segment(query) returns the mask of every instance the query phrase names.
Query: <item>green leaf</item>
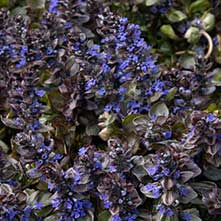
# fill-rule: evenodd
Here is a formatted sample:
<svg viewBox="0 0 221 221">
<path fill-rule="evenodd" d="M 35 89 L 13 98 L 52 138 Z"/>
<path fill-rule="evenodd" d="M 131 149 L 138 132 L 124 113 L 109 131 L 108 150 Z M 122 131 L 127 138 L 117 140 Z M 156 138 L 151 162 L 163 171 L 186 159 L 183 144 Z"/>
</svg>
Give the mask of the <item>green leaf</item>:
<svg viewBox="0 0 221 221">
<path fill-rule="evenodd" d="M 154 95 L 150 97 L 150 102 L 153 103 L 157 101 L 158 99 L 159 101 L 159 98 L 163 95 L 160 93 L 156 92 L 153 94 Z"/>
<path fill-rule="evenodd" d="M 146 116 L 144 115 L 140 115 L 142 116 L 139 116 L 133 119 L 133 124 L 136 126 L 140 126 L 144 129 L 146 129 L 148 122 L 148 120 Z"/>
<path fill-rule="evenodd" d="M 165 98 L 167 101 L 170 101 L 174 99 L 175 95 L 176 94 L 178 89 L 176 87 L 172 87 L 174 88 L 171 88 Z"/>
<path fill-rule="evenodd" d="M 218 64 L 221 64 L 221 51 L 217 50 L 215 52 L 215 59 Z"/>
<path fill-rule="evenodd" d="M 56 215 L 53 215 L 49 216 L 45 218 L 44 217 L 44 221 L 57 221 L 58 217 Z"/>
<path fill-rule="evenodd" d="M 9 148 L 7 144 L 5 144 L 5 141 L 4 143 L 1 139 L 0 142 L 0 150 L 1 150 L 6 153 L 9 151 Z"/>
<path fill-rule="evenodd" d="M 135 129 L 134 121 L 133 120 L 139 117 L 144 116 L 140 114 L 131 114 L 127 116 L 123 121 L 123 125 L 125 130 L 129 133 L 134 131 Z"/>
<path fill-rule="evenodd" d="M 39 217 L 44 217 L 50 215 L 52 213 L 53 209 L 51 206 L 46 206 L 48 207 L 44 207 L 40 210 L 35 210 L 34 213 Z"/>
<path fill-rule="evenodd" d="M 165 221 L 179 221 L 178 217 L 175 213 L 173 216 L 166 216 Z"/>
<path fill-rule="evenodd" d="M 41 194 L 41 195 L 38 200 L 38 201 L 43 203 L 45 205 L 43 206 L 47 206 L 51 205 L 51 203 L 53 195 L 51 193 L 47 193 L 48 192 Z"/>
<path fill-rule="evenodd" d="M 160 2 L 159 0 L 146 0 L 145 3 L 146 6 L 151 6 Z"/>
<path fill-rule="evenodd" d="M 26 0 L 28 5 L 33 9 L 40 9 L 45 8 L 45 4 L 46 0 Z"/>
<path fill-rule="evenodd" d="M 178 40 L 179 39 L 177 35 L 175 33 L 172 26 L 170 25 L 162 25 L 160 29 L 161 32 L 167 37 L 174 40 Z"/>
<path fill-rule="evenodd" d="M 218 109 L 217 105 L 215 103 L 211 103 L 205 111 L 208 113 L 211 113 Z"/>
<path fill-rule="evenodd" d="M 203 194 L 211 190 L 212 189 L 217 187 L 215 183 L 208 181 L 203 181 L 199 182 L 195 182 L 190 184 L 193 189 L 197 192 L 201 194 Z"/>
<path fill-rule="evenodd" d="M 179 60 L 179 62 L 183 68 L 190 69 L 192 69 L 195 65 L 195 60 L 193 56 L 187 55 L 183 55 L 185 56 L 181 56 Z"/>
<path fill-rule="evenodd" d="M 36 202 L 39 194 L 39 191 L 36 191 L 28 189 L 26 191 L 28 195 L 27 200 L 28 204 L 30 204 L 31 205 L 35 200 Z"/>
<path fill-rule="evenodd" d="M 209 8 L 210 6 L 210 2 L 207 0 L 198 0 L 194 2 L 190 5 L 190 11 L 193 13 L 199 12 L 203 12 Z"/>
<path fill-rule="evenodd" d="M 165 54 L 171 55 L 172 51 L 172 49 L 171 44 L 167 41 L 163 41 L 161 45 L 160 46 L 160 51 Z"/>
<path fill-rule="evenodd" d="M 189 43 L 197 43 L 199 40 L 201 35 L 200 32 L 199 28 L 193 27 L 193 26 L 189 28 L 186 32 L 184 36 L 186 38 Z"/>
<path fill-rule="evenodd" d="M 159 117 L 163 116 L 164 117 L 168 117 L 169 115 L 169 111 L 165 103 L 157 103 L 155 104 L 151 107 L 151 108 L 149 113 L 151 118 L 154 116 Z"/>
<path fill-rule="evenodd" d="M 182 171 L 181 174 L 181 179 L 183 183 L 187 182 L 189 180 L 194 176 L 194 172 L 192 171 L 185 170 L 187 171 Z"/>
<path fill-rule="evenodd" d="M 213 74 L 212 83 L 213 83 L 217 86 L 221 86 L 221 68 L 217 68 L 213 70 Z"/>
<path fill-rule="evenodd" d="M 179 221 L 177 214 L 175 212 L 173 216 L 169 216 L 165 214 L 161 214 L 159 211 L 154 218 L 153 220 L 160 221 Z"/>
<path fill-rule="evenodd" d="M 14 119 L 4 118 L 1 116 L 1 120 L 4 125 L 10 128 L 17 129 L 22 129 L 23 125 L 21 124 L 16 124 L 15 120 Z"/>
<path fill-rule="evenodd" d="M 192 215 L 191 220 L 192 221 L 202 221 L 202 219 L 196 216 Z"/>
<path fill-rule="evenodd" d="M 139 117 L 140 117 L 144 116 L 140 114 L 131 114 L 126 117 L 125 118 L 123 121 L 123 124 L 128 124 L 132 122 L 133 122 L 133 120 Z"/>
<path fill-rule="evenodd" d="M 141 181 L 143 177 L 147 175 L 147 171 L 145 169 L 143 165 L 137 165 L 139 166 L 135 166 L 132 170 L 132 173 Z"/>
<path fill-rule="evenodd" d="M 70 71 L 70 75 L 72 76 L 76 75 L 76 74 L 79 70 L 80 66 L 76 61 L 76 60 L 75 56 L 71 56 L 67 61 L 65 65 L 65 69 L 66 71 Z"/>
<path fill-rule="evenodd" d="M 111 215 L 109 211 L 101 211 L 103 212 L 99 213 L 98 217 L 98 221 L 108 221 Z"/>
<path fill-rule="evenodd" d="M 108 127 L 109 126 L 114 123 L 114 122 L 116 119 L 116 115 L 112 113 L 110 113 L 104 112 L 103 114 L 99 116 L 99 121 L 98 126 L 102 128 Z"/>
<path fill-rule="evenodd" d="M 1 130 L 0 128 L 0 139 L 3 139 L 5 136 L 6 132 L 6 128 L 4 126 Z"/>
<path fill-rule="evenodd" d="M 173 9 L 169 11 L 166 15 L 166 16 L 170 22 L 179 22 L 185 20 L 187 17 L 183 12 L 178 10 Z"/>
<path fill-rule="evenodd" d="M 50 107 L 51 105 L 55 110 L 62 111 L 63 111 L 63 107 L 67 104 L 65 103 L 66 101 L 65 97 L 61 95 L 61 93 L 57 90 L 52 90 L 54 91 L 50 91 L 49 95 L 48 93 L 48 98 L 50 103 Z"/>
<path fill-rule="evenodd" d="M 99 129 L 97 125 L 95 124 L 93 125 L 88 125 L 86 128 L 86 134 L 89 136 L 97 136 L 99 132 Z"/>
<path fill-rule="evenodd" d="M 9 4 L 9 0 L 0 0 L 0 7 L 7 7 Z"/>
<path fill-rule="evenodd" d="M 204 30 L 209 31 L 211 31 L 215 26 L 215 17 L 214 15 L 210 13 L 205 13 L 207 14 L 203 15 L 202 22 Z"/>
<path fill-rule="evenodd" d="M 25 15 L 27 14 L 27 10 L 26 7 L 17 7 L 11 11 L 11 14 L 15 16 L 20 15 L 26 16 Z"/>
<path fill-rule="evenodd" d="M 183 211 L 183 213 L 187 213 L 191 214 L 191 220 L 189 221 L 202 221 L 199 217 L 199 211 L 197 209 L 193 208 L 189 209 L 187 209 Z"/>
<path fill-rule="evenodd" d="M 188 194 L 187 194 L 184 196 L 180 197 L 180 202 L 184 204 L 186 204 L 190 202 L 197 197 L 197 193 L 189 186 L 182 186 L 186 189 L 187 189 Z"/>
<path fill-rule="evenodd" d="M 211 166 L 210 166 L 204 171 L 203 175 L 208 178 L 208 179 L 213 181 L 217 181 L 221 180 L 221 169 L 216 168 Z"/>
<path fill-rule="evenodd" d="M 144 160 L 143 156 L 133 156 L 131 160 L 131 161 L 134 166 L 132 170 L 132 173 L 141 181 L 143 177 L 147 175 L 147 172 L 144 166 Z"/>
</svg>

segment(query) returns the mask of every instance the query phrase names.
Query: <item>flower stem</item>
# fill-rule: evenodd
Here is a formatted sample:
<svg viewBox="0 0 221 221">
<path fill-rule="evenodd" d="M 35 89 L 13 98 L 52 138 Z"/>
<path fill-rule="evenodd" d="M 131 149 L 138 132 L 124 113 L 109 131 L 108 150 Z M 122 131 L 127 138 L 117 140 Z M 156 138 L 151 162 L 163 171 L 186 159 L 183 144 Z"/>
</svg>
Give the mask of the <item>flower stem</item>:
<svg viewBox="0 0 221 221">
<path fill-rule="evenodd" d="M 208 59 L 210 56 L 213 50 L 213 42 L 211 36 L 204 30 L 201 31 L 201 35 L 202 35 L 207 39 L 208 43 L 208 50 L 205 56 L 205 59 Z"/>
</svg>

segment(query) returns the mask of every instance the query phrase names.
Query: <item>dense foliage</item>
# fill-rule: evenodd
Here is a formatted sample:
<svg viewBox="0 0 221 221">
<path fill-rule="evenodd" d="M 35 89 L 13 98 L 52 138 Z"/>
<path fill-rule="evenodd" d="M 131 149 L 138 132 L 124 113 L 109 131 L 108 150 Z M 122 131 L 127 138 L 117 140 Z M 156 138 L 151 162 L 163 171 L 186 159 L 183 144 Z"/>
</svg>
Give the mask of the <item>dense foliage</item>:
<svg viewBox="0 0 221 221">
<path fill-rule="evenodd" d="M 221 0 L 198 0 L 194 1 L 170 0 L 132 0 L 124 1 L 86 0 L 14 1 L 0 0 L 0 168 L 0 220 L 5 221 L 164 221 L 221 221 L 221 103 Z"/>
</svg>

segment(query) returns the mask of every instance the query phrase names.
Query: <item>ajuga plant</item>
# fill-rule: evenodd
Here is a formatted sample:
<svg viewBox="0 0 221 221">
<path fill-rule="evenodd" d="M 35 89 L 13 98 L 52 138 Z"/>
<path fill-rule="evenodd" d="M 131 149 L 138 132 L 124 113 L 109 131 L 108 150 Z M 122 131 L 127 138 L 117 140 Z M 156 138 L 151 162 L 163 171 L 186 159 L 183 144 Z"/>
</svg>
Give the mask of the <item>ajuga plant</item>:
<svg viewBox="0 0 221 221">
<path fill-rule="evenodd" d="M 66 0 L 34 1 L 20 1 L 0 1 L 0 6 L 7 6 L 0 9 L 0 220 L 5 221 L 199 221 L 217 221 L 221 219 L 221 156 L 220 81 L 221 77 L 220 58 L 220 1 L 197 0 L 193 2 L 185 1 L 142 1 Z"/>
</svg>

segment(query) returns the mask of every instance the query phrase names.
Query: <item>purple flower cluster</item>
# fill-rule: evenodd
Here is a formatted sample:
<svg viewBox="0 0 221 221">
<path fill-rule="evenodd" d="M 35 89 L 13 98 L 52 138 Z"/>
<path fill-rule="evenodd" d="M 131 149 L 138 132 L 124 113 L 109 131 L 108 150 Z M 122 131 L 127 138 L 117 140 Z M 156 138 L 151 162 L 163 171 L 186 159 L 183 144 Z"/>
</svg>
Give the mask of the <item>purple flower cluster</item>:
<svg viewBox="0 0 221 221">
<path fill-rule="evenodd" d="M 141 192 L 143 192 L 147 197 L 155 199 L 161 199 L 160 201 L 161 203 L 156 205 L 157 209 L 162 214 L 166 214 L 169 216 L 173 216 L 174 212 L 174 208 L 181 204 L 186 204 L 190 202 L 195 198 L 196 198 L 197 194 L 191 187 L 186 184 L 191 178 L 198 176 L 201 172 L 200 168 L 193 162 L 188 155 L 178 151 L 178 149 L 174 143 L 173 145 L 169 146 L 153 155 L 152 154 L 148 155 L 143 164 L 143 167 L 146 171 L 149 177 L 151 177 L 153 181 L 148 183 L 141 188 Z"/>
<path fill-rule="evenodd" d="M 191 124 L 189 128 L 189 133 L 185 134 L 183 140 L 185 149 L 188 150 L 203 167 L 208 167 L 209 164 L 215 167 L 221 167 L 221 158 L 220 160 L 221 152 L 220 144 L 221 140 L 221 132 L 220 130 L 221 120 L 212 114 L 207 114 L 203 112 L 199 111 L 194 111 L 191 115 Z"/>
<path fill-rule="evenodd" d="M 149 82 L 157 73 L 158 69 L 155 63 L 155 59 L 150 54 L 151 47 L 147 44 L 141 36 L 140 26 L 129 23 L 127 18 L 122 18 L 113 14 L 107 9 L 104 14 L 98 16 L 97 23 L 98 27 L 97 32 L 102 38 L 100 44 L 93 45 L 87 52 L 88 55 L 91 60 L 100 66 L 97 75 L 93 75 L 87 82 L 85 86 L 86 91 L 89 93 L 93 91 L 97 94 L 98 98 L 102 98 L 104 97 L 109 98 L 111 102 L 106 105 L 104 110 L 108 112 L 113 111 L 123 116 L 124 115 L 130 113 L 138 113 L 149 110 L 147 101 L 141 101 L 141 97 L 143 93 L 144 83 L 148 78 Z M 125 106 L 127 110 L 125 114 Z"/>
</svg>

